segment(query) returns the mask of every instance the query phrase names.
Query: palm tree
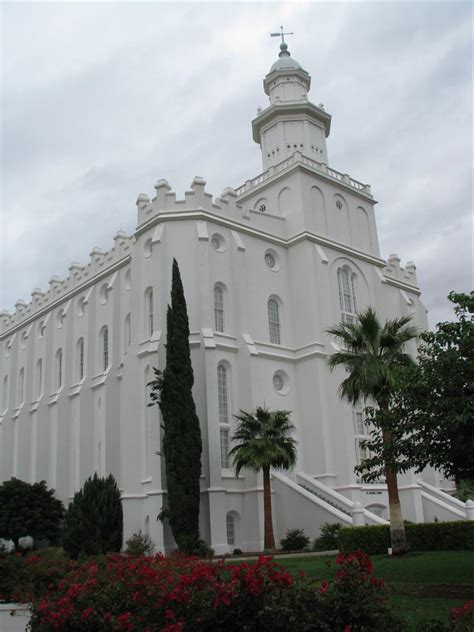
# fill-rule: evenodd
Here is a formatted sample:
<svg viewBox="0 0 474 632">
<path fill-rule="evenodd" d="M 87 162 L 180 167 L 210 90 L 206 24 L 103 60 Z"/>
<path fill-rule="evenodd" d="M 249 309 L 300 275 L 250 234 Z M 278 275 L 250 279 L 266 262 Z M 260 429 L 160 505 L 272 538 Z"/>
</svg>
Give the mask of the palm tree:
<svg viewBox="0 0 474 632">
<path fill-rule="evenodd" d="M 327 330 L 329 334 L 336 336 L 342 343 L 343 350 L 336 352 L 328 360 L 331 371 L 337 366 L 342 365 L 349 374 L 342 382 L 339 389 L 341 396 L 354 405 L 363 399 L 374 399 L 381 412 L 388 411 L 390 396 L 395 387 L 402 368 L 414 364 L 412 357 L 403 351 L 405 344 L 417 336 L 417 329 L 409 325 L 410 317 L 388 320 L 382 325 L 373 309 L 369 308 L 358 315 L 358 322 L 353 324 L 343 322 Z M 396 467 L 385 460 L 385 473 L 389 503 L 390 527 L 393 554 L 404 552 L 408 549 L 399 498 Z M 393 439 L 392 432 L 388 429 L 382 429 L 383 446 L 389 448 Z"/>
<path fill-rule="evenodd" d="M 238 476 L 242 468 L 248 468 L 259 473 L 261 469 L 263 473 L 264 503 L 264 549 L 275 550 L 275 542 L 272 521 L 272 510 L 270 480 L 270 472 L 271 468 L 287 470 L 295 466 L 296 460 L 296 441 L 289 434 L 295 429 L 289 418 L 290 412 L 282 410 L 271 411 L 264 407 L 257 407 L 254 413 L 248 413 L 241 410 L 239 415 L 234 415 L 238 422 L 237 430 L 231 439 L 236 443 L 229 453 Z"/>
</svg>

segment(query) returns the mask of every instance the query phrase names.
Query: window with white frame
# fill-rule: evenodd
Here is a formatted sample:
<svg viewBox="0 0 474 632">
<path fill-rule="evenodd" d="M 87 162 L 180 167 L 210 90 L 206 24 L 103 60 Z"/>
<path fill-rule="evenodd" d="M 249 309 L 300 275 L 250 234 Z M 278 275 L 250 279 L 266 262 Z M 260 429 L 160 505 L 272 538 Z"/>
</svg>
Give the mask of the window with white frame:
<svg viewBox="0 0 474 632">
<path fill-rule="evenodd" d="M 230 468 L 230 458 L 229 454 L 230 450 L 230 429 L 225 427 L 220 426 L 220 440 L 221 462 L 221 468 L 227 469 Z"/>
<path fill-rule="evenodd" d="M 37 398 L 41 397 L 43 388 L 43 370 L 42 359 L 39 359 L 37 363 L 36 372 L 36 394 Z"/>
<path fill-rule="evenodd" d="M 102 328 L 101 339 L 101 367 L 102 371 L 106 371 L 109 366 L 109 336 L 108 327 L 106 326 Z"/>
<path fill-rule="evenodd" d="M 230 459 L 229 455 L 230 447 L 229 403 L 228 388 L 228 370 L 225 364 L 222 363 L 218 365 L 217 372 L 218 400 L 218 408 L 220 435 L 221 468 L 230 468 Z"/>
<path fill-rule="evenodd" d="M 146 336 L 151 337 L 153 333 L 154 329 L 154 322 L 153 299 L 153 290 L 151 287 L 146 290 L 145 295 L 145 332 Z"/>
<path fill-rule="evenodd" d="M 84 339 L 80 338 L 77 344 L 77 377 L 80 382 L 83 379 L 85 374 L 85 352 Z"/>
<path fill-rule="evenodd" d="M 235 517 L 232 513 L 228 513 L 226 517 L 226 524 L 227 544 L 233 546 L 236 544 L 236 524 Z"/>
<path fill-rule="evenodd" d="M 274 298 L 270 298 L 268 302 L 268 314 L 269 332 L 270 342 L 276 344 L 281 344 L 281 334 L 280 313 L 280 309 L 279 302 Z"/>
<path fill-rule="evenodd" d="M 224 292 L 223 287 L 219 284 L 214 285 L 214 311 L 215 331 L 220 332 L 224 332 Z"/>
<path fill-rule="evenodd" d="M 57 389 L 61 388 L 63 384 L 63 353 L 62 348 L 59 348 L 56 354 L 56 385 Z"/>
<path fill-rule="evenodd" d="M 18 385 L 18 393 L 17 404 L 20 405 L 24 402 L 24 368 L 21 368 L 19 372 Z"/>
<path fill-rule="evenodd" d="M 339 299 L 342 318 L 342 321 L 348 324 L 353 324 L 356 320 L 356 301 L 354 285 L 355 276 L 348 266 L 343 266 L 337 270 L 338 281 Z"/>
<path fill-rule="evenodd" d="M 353 409 L 354 428 L 355 446 L 356 461 L 357 465 L 361 465 L 364 460 L 370 458 L 372 454 L 369 449 L 361 445 L 363 441 L 369 440 L 371 438 L 369 425 L 367 424 L 364 412 L 360 409 Z M 358 478 L 356 482 L 362 482 L 362 478 Z"/>
</svg>

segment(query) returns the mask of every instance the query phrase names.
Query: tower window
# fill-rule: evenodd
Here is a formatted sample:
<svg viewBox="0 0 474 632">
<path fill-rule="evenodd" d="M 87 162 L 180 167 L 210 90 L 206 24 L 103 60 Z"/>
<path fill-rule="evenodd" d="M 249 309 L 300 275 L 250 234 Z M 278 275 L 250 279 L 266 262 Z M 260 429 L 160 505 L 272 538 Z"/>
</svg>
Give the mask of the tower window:
<svg viewBox="0 0 474 632">
<path fill-rule="evenodd" d="M 102 371 L 106 371 L 109 366 L 109 344 L 108 327 L 105 326 L 102 331 L 101 335 L 102 349 Z"/>
<path fill-rule="evenodd" d="M 224 424 L 228 424 L 228 395 L 227 372 L 227 367 L 223 364 L 219 364 L 217 371 L 218 385 L 218 401 L 219 423 Z"/>
<path fill-rule="evenodd" d="M 82 380 L 84 377 L 84 339 L 80 338 L 77 345 L 77 365 L 78 381 Z"/>
<path fill-rule="evenodd" d="M 270 342 L 274 344 L 281 344 L 280 312 L 279 305 L 276 299 L 273 298 L 268 301 L 268 314 L 269 332 Z"/>
<path fill-rule="evenodd" d="M 218 332 L 224 332 L 224 304 L 223 289 L 221 285 L 217 284 L 214 288 L 214 310 L 215 330 Z"/>
<path fill-rule="evenodd" d="M 233 546 L 234 546 L 236 542 L 236 538 L 235 519 L 234 514 L 228 513 L 226 517 L 226 524 L 227 544 Z"/>
<path fill-rule="evenodd" d="M 63 355 L 62 348 L 59 348 L 56 354 L 56 383 L 57 389 L 61 388 L 63 384 Z"/>
<path fill-rule="evenodd" d="M 356 302 L 354 286 L 354 280 L 355 276 L 346 265 L 338 270 L 338 283 L 340 307 L 342 315 L 342 321 L 349 324 L 353 324 L 356 319 Z"/>
<path fill-rule="evenodd" d="M 153 301 L 153 290 L 151 287 L 146 290 L 145 295 L 145 336 L 151 337 L 153 333 L 154 329 L 154 324 Z"/>
</svg>

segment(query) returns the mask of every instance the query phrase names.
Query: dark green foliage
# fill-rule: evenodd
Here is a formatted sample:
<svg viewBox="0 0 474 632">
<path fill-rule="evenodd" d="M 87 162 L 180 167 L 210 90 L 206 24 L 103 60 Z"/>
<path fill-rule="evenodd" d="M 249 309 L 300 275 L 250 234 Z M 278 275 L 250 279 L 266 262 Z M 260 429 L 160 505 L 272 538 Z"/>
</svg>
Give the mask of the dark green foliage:
<svg viewBox="0 0 474 632">
<path fill-rule="evenodd" d="M 412 551 L 447 550 L 474 550 L 474 521 L 457 521 L 455 522 L 441 522 L 412 524 L 406 525 L 407 540 Z M 351 527 L 342 527 L 339 532 L 338 540 L 340 551 L 347 552 L 361 549 L 370 555 L 382 553 L 386 553 L 390 545 L 390 534 L 388 525 L 375 525 L 373 526 Z"/>
<path fill-rule="evenodd" d="M 190 355 L 189 338 L 189 325 L 185 298 L 177 260 L 173 259 L 172 275 L 171 306 L 168 306 L 167 320 L 166 368 L 162 374 L 155 368 L 155 380 L 150 383 L 152 389 L 151 404 L 159 404 L 163 419 L 164 434 L 163 439 L 163 454 L 165 462 L 168 496 L 168 506 L 167 510 L 171 529 L 180 550 L 190 553 L 202 547 L 199 534 L 200 477 L 202 444 L 200 426 L 192 393 L 194 378 Z"/>
<path fill-rule="evenodd" d="M 60 500 L 54 498 L 54 490 L 48 489 L 45 481 L 30 484 L 15 478 L 0 484 L 0 538 L 11 539 L 18 549 L 18 539 L 28 535 L 38 540 L 46 540 L 51 544 L 55 544 L 60 540 L 61 523 L 64 513 L 64 508 Z"/>
<path fill-rule="evenodd" d="M 301 550 L 308 546 L 311 540 L 304 534 L 304 529 L 287 529 L 285 538 L 281 540 L 281 547 L 283 551 L 292 551 Z"/>
<path fill-rule="evenodd" d="M 335 550 L 339 548 L 338 541 L 338 535 L 339 531 L 342 526 L 340 523 L 329 523 L 325 522 L 321 527 L 320 536 L 314 541 L 313 548 L 314 551 L 326 551 Z"/>
<path fill-rule="evenodd" d="M 438 468 L 448 477 L 454 477 L 456 481 L 474 479 L 474 291 L 469 294 L 458 294 L 451 292 L 448 298 L 454 305 L 458 321 L 439 323 L 436 332 L 426 332 L 422 334 L 417 365 L 411 368 L 392 395 L 390 406 L 392 416 L 391 423 L 396 422 L 400 438 L 399 453 L 401 465 L 400 472 L 415 466 L 419 472 L 428 465 Z M 371 441 L 367 446 L 370 450 L 376 444 Z"/>
<path fill-rule="evenodd" d="M 80 554 L 94 555 L 120 551 L 122 542 L 123 524 L 122 506 L 118 487 L 114 478 L 111 474 L 106 478 L 99 478 L 96 472 L 93 477 L 87 478 L 82 489 L 76 493 L 65 514 L 63 529 L 63 546 L 72 558 L 77 558 Z"/>
<path fill-rule="evenodd" d="M 457 484 L 456 495 L 455 493 L 456 498 L 464 502 L 470 499 L 474 501 L 474 480 L 462 480 Z"/>
</svg>

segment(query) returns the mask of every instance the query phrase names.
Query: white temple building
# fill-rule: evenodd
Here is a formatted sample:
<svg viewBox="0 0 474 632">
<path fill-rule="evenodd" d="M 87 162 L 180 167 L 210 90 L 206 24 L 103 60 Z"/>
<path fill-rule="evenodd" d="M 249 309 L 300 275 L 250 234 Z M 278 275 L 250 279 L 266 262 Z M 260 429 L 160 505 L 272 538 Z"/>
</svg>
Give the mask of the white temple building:
<svg viewBox="0 0 474 632">
<path fill-rule="evenodd" d="M 358 311 L 373 305 L 382 320 L 409 314 L 420 331 L 428 327 L 413 262 L 401 267 L 398 256 L 380 257 L 374 212 L 375 200 L 369 186 L 329 167 L 327 143 L 331 127 L 331 114 L 307 100 L 312 79 L 281 43 L 279 57 L 263 81 L 270 103 L 252 122 L 253 139 L 261 148 L 264 172 L 215 198 L 205 190 L 205 180 L 196 176 L 181 200 L 164 179 L 157 180 L 153 197 L 140 193 L 137 202 L 137 225 L 133 236 L 118 231 L 108 252 L 93 247 L 88 265 L 72 262 L 66 278 L 52 277 L 47 291 L 33 289 L 31 302 L 17 300 L 15 313 L 0 313 L 0 481 L 12 476 L 32 482 L 44 479 L 66 505 L 90 474 L 114 474 L 122 491 L 125 539 L 140 529 L 150 534 L 158 551 L 174 547 L 169 525 L 156 520 L 166 496 L 158 407 L 148 407 L 147 385 L 154 367 L 164 368 L 165 316 L 170 294 L 172 258 L 178 259 L 184 286 L 191 328 L 190 342 L 195 379 L 194 394 L 203 437 L 201 535 L 220 554 L 234 549 L 259 550 L 263 547 L 263 491 L 261 477 L 244 470 L 237 480 L 228 460 L 235 413 L 264 404 L 270 408 L 291 410 L 298 447 L 298 464 L 293 472 L 272 474 L 275 536 L 280 539 L 288 528 L 301 527 L 313 538 L 323 522 L 383 524 L 388 516 L 385 484 L 361 484 L 353 470 L 362 456 L 359 444 L 365 433 L 361 409 L 353 409 L 337 395 L 343 371 L 329 372 L 326 359 L 337 347 L 325 330 L 342 320 L 353 321 Z M 463 504 L 444 493 L 446 482 L 431 468 L 419 476 L 412 473 L 399 477 L 403 515 L 414 522 L 465 518 Z"/>
</svg>

